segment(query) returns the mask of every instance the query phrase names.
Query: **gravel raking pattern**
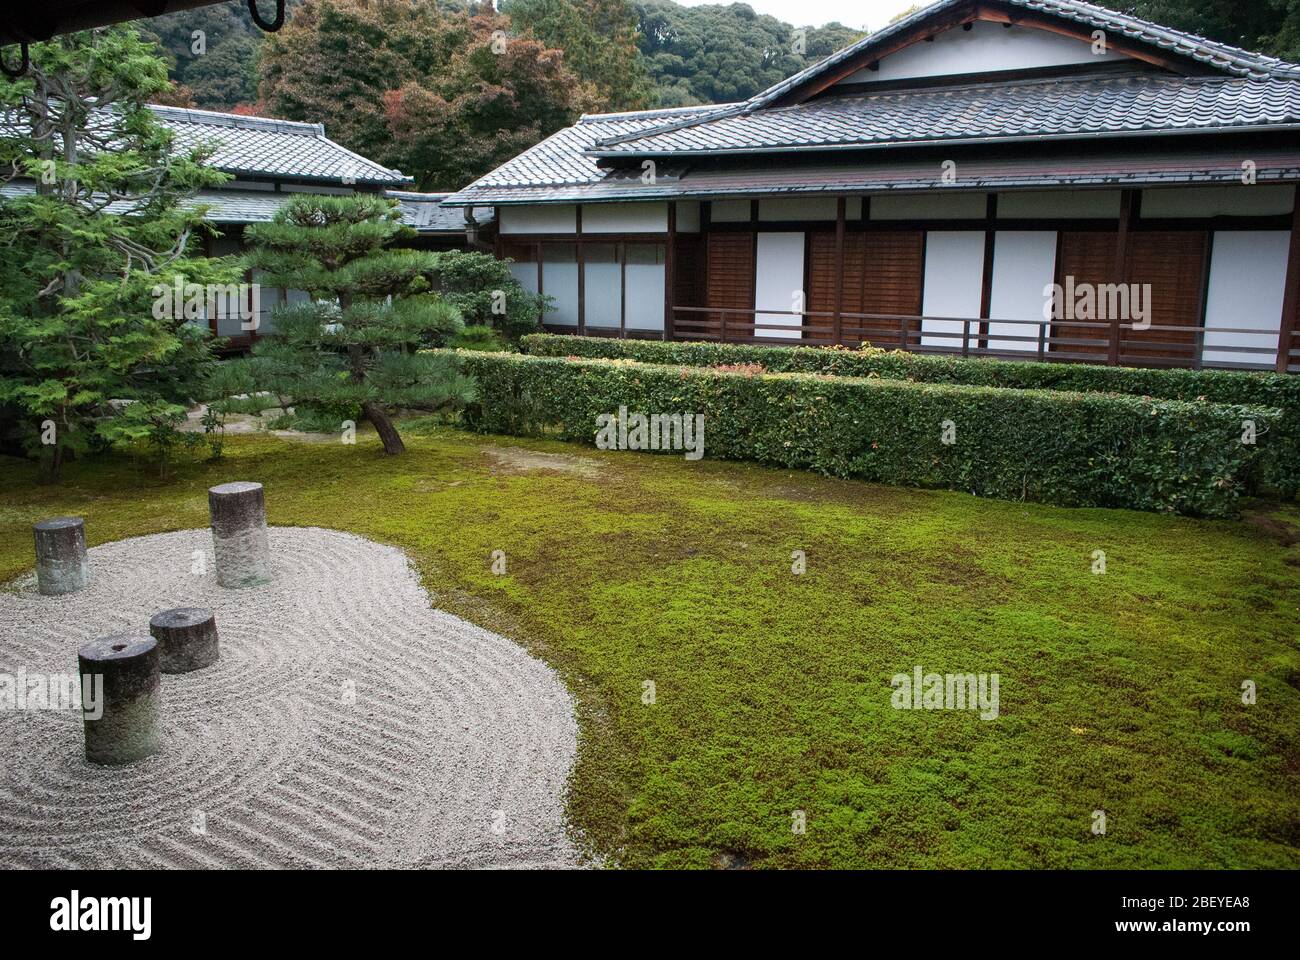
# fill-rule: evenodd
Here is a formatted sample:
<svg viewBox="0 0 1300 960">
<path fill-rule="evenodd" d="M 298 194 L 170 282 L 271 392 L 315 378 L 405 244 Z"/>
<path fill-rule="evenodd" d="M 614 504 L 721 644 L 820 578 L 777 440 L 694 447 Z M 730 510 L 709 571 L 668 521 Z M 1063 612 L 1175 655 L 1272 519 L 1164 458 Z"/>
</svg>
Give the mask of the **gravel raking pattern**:
<svg viewBox="0 0 1300 960">
<path fill-rule="evenodd" d="M 91 584 L 78 594 L 39 596 L 33 572 L 0 589 L 0 674 L 76 674 L 78 647 L 92 638 L 147 626 L 152 614 L 172 606 L 204 606 L 215 610 L 220 639 L 220 661 L 195 673 L 163 676 L 163 750 L 128 768 L 95 767 L 83 758 L 82 718 L 77 710 L 0 710 L 0 867 L 533 867 L 578 865 L 578 854 L 565 829 L 565 791 L 576 750 L 575 705 L 555 672 L 512 642 L 429 606 L 430 600 L 400 550 L 324 529 L 271 528 L 274 582 L 245 590 L 222 589 L 215 580 L 210 531 L 192 530 L 120 541 L 90 550 Z M 195 573 L 195 551 L 202 551 L 202 573 Z"/>
</svg>

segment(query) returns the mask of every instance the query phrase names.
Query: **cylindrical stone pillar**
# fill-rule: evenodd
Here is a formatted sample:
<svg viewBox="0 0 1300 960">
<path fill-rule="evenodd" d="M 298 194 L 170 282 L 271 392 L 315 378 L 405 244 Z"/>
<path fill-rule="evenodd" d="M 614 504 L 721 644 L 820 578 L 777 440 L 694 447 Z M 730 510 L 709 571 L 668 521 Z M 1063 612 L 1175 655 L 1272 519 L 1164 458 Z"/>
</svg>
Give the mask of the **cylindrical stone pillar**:
<svg viewBox="0 0 1300 960">
<path fill-rule="evenodd" d="M 83 646 L 78 655 L 82 685 L 86 759 L 95 764 L 118 765 L 135 762 L 160 750 L 161 681 L 158 642 L 149 634 L 129 633 L 101 638 Z M 89 690 L 91 699 L 84 697 Z"/>
<path fill-rule="evenodd" d="M 150 633 L 159 643 L 161 672 L 170 674 L 190 672 L 210 665 L 218 661 L 218 635 L 213 611 L 207 608 L 183 607 L 163 611 L 150 618 Z"/>
<path fill-rule="evenodd" d="M 77 517 L 59 517 L 38 522 L 34 529 L 38 590 L 43 595 L 58 595 L 76 592 L 89 584 L 90 572 L 86 550 L 83 518 Z"/>
<path fill-rule="evenodd" d="M 235 588 L 259 585 L 271 580 L 271 572 L 263 487 L 261 483 L 235 482 L 209 488 L 209 503 L 218 583 L 224 587 Z"/>
</svg>

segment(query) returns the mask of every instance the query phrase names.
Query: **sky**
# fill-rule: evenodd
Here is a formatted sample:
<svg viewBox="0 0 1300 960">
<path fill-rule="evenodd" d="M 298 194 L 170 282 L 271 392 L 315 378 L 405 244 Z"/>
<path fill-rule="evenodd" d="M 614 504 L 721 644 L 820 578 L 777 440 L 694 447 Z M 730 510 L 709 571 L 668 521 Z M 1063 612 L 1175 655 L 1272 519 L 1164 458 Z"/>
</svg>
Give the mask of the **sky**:
<svg viewBox="0 0 1300 960">
<path fill-rule="evenodd" d="M 852 28 L 878 30 L 887 24 L 892 17 L 916 4 L 928 5 L 929 0 L 738 0 L 745 2 L 761 14 L 768 14 L 796 26 L 819 26 L 836 20 Z M 728 3 L 732 0 L 675 0 L 683 6 L 696 6 L 708 3 Z"/>
</svg>

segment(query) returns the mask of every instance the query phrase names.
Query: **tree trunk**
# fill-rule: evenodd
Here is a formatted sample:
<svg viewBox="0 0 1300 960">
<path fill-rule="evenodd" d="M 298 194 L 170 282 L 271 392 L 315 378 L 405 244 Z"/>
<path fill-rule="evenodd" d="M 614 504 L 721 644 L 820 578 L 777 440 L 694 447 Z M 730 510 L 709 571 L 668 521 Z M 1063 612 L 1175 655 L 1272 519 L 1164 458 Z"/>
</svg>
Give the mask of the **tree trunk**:
<svg viewBox="0 0 1300 960">
<path fill-rule="evenodd" d="M 390 455 L 402 454 L 405 450 L 404 444 L 387 412 L 379 404 L 371 402 L 363 405 L 363 412 L 365 416 L 374 426 L 383 444 L 385 454 Z"/>
<path fill-rule="evenodd" d="M 60 445 L 56 444 L 48 461 L 43 461 L 39 476 L 40 482 L 49 485 L 55 485 L 60 483 L 63 460 L 64 448 Z"/>
</svg>

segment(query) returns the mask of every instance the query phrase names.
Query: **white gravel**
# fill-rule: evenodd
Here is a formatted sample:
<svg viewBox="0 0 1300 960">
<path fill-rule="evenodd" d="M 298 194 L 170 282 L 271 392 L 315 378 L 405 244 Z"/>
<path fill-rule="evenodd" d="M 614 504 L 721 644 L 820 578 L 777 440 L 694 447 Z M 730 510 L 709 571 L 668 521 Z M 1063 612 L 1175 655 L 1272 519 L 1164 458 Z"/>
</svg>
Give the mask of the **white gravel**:
<svg viewBox="0 0 1300 960">
<path fill-rule="evenodd" d="M 116 542 L 90 550 L 91 586 L 77 594 L 43 598 L 31 573 L 0 589 L 0 674 L 76 673 L 78 647 L 93 637 L 147 628 L 151 615 L 170 606 L 213 607 L 220 638 L 220 662 L 196 673 L 163 676 L 163 752 L 129 767 L 100 768 L 84 761 L 82 719 L 77 711 L 0 710 L 0 867 L 563 867 L 580 865 L 564 819 L 566 786 L 577 748 L 573 701 L 555 672 L 512 642 L 429 606 L 431 602 L 400 550 L 324 529 L 271 528 L 274 582 L 252 589 L 228 590 L 216 585 L 210 531 L 192 530 Z M 202 551 L 205 573 L 191 573 L 195 551 Z"/>
</svg>

